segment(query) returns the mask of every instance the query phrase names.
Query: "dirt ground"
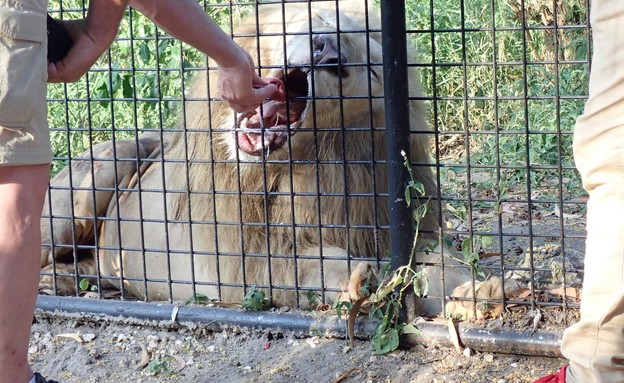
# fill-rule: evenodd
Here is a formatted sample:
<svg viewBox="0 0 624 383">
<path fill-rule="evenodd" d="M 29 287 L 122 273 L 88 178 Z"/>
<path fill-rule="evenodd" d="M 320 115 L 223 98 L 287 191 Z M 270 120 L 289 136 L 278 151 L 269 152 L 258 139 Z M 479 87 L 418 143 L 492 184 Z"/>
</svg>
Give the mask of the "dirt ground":
<svg viewBox="0 0 624 383">
<path fill-rule="evenodd" d="M 383 356 L 373 355 L 369 341 L 358 341 L 354 349 L 345 352 L 346 340 L 317 337 L 303 337 L 287 332 L 244 330 L 237 328 L 215 332 L 199 328 L 140 325 L 129 325 L 110 322 L 37 316 L 29 351 L 31 361 L 37 370 L 46 376 L 65 383 L 78 382 L 233 382 L 298 382 L 329 383 L 352 382 L 471 383 L 488 382 L 499 383 L 530 382 L 559 368 L 565 362 L 561 359 L 486 353 L 474 353 L 470 356 L 436 344 L 420 345 Z"/>
<path fill-rule="evenodd" d="M 62 383 L 83 382 L 212 382 L 235 383 L 239 382 L 340 383 L 357 382 L 416 383 L 530 383 L 540 377 L 556 371 L 565 361 L 561 359 L 475 352 L 468 356 L 448 347 L 430 343 L 382 356 L 374 355 L 369 341 L 358 341 L 354 349 L 345 352 L 346 341 L 342 339 L 305 336 L 288 332 L 250 330 L 233 327 L 217 332 L 198 327 L 127 324 L 116 321 L 100 321 L 84 320 L 79 317 L 53 317 L 38 315 L 34 324 L 29 353 L 32 364 L 41 373 Z M 553 262 L 562 263 L 568 286 L 579 286 L 582 277 L 583 239 L 584 216 L 568 214 L 566 218 L 567 241 L 564 248 L 560 244 L 559 216 L 547 210 L 535 212 L 530 225 L 518 218 L 526 215 L 525 209 L 508 202 L 503 211 L 514 224 L 507 228 L 502 255 L 513 265 L 522 265 L 531 246 L 528 240 L 529 226 L 542 235 L 532 242 L 534 260 L 543 270 L 553 269 Z M 525 271 L 506 276 L 521 280 L 532 280 L 544 295 L 540 300 L 550 300 L 548 293 L 561 285 L 561 280 L 555 282 L 553 273 L 535 272 L 532 276 Z M 543 317 L 540 329 L 558 332 L 577 319 L 573 310 L 566 315 L 556 308 L 542 310 Z M 532 317 L 521 307 L 506 318 L 488 322 L 488 326 L 521 331 L 528 330 Z M 489 214 L 475 214 L 472 227 L 495 231 L 497 219 Z M 500 264 L 498 257 L 482 259 L 484 266 Z"/>
<path fill-rule="evenodd" d="M 334 383 L 364 382 L 395 383 L 529 383 L 556 370 L 566 362 L 562 359 L 482 352 L 466 355 L 446 346 L 428 343 L 382 356 L 374 355 L 369 341 L 358 341 L 353 349 L 345 352 L 346 340 L 270 330 L 250 330 L 232 327 L 227 330 L 214 332 L 198 326 L 194 328 L 129 324 L 112 321 L 95 321 L 72 318 L 38 315 L 33 326 L 29 355 L 33 367 L 45 376 L 63 383 L 84 382 L 148 383 L 153 382 L 208 382 L 231 383 L 245 382 Z M 564 248 L 560 246 L 557 215 L 538 212 L 530 225 L 543 235 L 532 242 L 534 261 L 543 269 L 552 269 L 553 262 L 563 263 L 568 286 L 578 286 L 582 277 L 583 237 L 584 218 L 573 216 L 566 219 L 566 230 L 573 235 Z M 513 265 L 520 265 L 528 252 L 528 224 L 517 222 L 517 211 L 511 203 L 509 210 L 514 219 L 513 234 L 505 237 L 503 256 Z M 573 323 L 577 318 L 573 309 L 565 315 L 559 308 L 542 309 L 543 319 L 539 330 L 561 332 L 567 323 Z M 539 301 L 552 300 L 553 288 L 561 286 L 561 280 L 554 282 L 554 273 L 536 272 L 532 275 L 526 272 L 510 276 L 519 280 L 532 279 L 543 295 Z M 506 318 L 487 322 L 487 326 L 522 331 L 529 329 L 533 317 L 520 306 Z M 492 230 L 496 222 L 492 217 L 478 215 L 472 224 Z M 484 266 L 500 264 L 497 257 L 488 257 L 481 262 Z"/>
</svg>

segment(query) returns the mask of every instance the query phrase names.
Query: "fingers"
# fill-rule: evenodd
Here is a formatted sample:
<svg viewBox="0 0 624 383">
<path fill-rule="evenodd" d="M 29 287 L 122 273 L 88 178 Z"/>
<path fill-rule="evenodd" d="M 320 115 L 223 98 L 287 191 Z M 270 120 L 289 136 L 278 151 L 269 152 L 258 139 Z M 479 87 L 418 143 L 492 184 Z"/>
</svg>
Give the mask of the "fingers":
<svg viewBox="0 0 624 383">
<path fill-rule="evenodd" d="M 63 63 L 62 61 L 59 61 L 55 62 L 49 62 L 48 65 L 48 82 L 63 82 L 63 76 L 60 74 L 63 73 L 63 68 L 62 70 Z"/>
<path fill-rule="evenodd" d="M 261 88 L 254 88 L 250 90 L 250 94 L 246 97 L 228 98 L 225 96 L 223 96 L 230 106 L 234 111 L 240 113 L 249 112 L 254 110 L 265 100 L 271 97 L 279 89 L 273 84 L 268 84 Z"/>
<path fill-rule="evenodd" d="M 261 88 L 254 89 L 254 93 L 256 93 L 256 99 L 261 103 L 264 99 L 271 98 L 271 97 L 274 93 L 278 91 L 278 87 L 274 84 L 268 84 Z"/>
<path fill-rule="evenodd" d="M 77 82 L 82 76 L 88 70 L 95 60 L 88 59 L 80 60 L 75 60 L 71 50 L 66 58 L 58 62 L 48 63 L 48 82 L 52 83 L 63 82 Z"/>
<path fill-rule="evenodd" d="M 268 84 L 268 82 L 257 74 L 254 70 L 253 72 L 253 66 L 252 69 L 252 81 L 254 88 L 264 87 L 264 86 Z"/>
</svg>

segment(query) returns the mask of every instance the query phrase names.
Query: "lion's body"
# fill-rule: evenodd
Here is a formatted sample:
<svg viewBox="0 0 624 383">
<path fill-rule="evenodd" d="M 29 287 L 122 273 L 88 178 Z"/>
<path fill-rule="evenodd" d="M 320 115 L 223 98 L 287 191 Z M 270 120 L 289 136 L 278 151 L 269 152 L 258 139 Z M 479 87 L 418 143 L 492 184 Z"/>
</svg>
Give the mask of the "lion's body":
<svg viewBox="0 0 624 383">
<path fill-rule="evenodd" d="M 182 122 L 188 131 L 148 133 L 137 142 L 117 143 L 117 156 L 143 159 L 137 169 L 136 162 L 122 162 L 115 173 L 112 162 L 96 163 L 95 183 L 88 168 L 74 165 L 74 185 L 119 186 L 119 192 L 97 192 L 95 200 L 90 193 L 74 192 L 75 216 L 106 216 L 97 227 L 89 220 L 76 219 L 85 244 L 98 242 L 99 273 L 119 288 L 142 298 L 153 300 L 188 299 L 195 292 L 226 301 L 241 301 L 243 285 L 278 286 L 270 291 L 275 305 L 296 305 L 295 288 L 338 290 L 350 275 L 349 259 L 382 257 L 390 247 L 386 226 L 389 214 L 386 191 L 383 91 L 381 71 L 381 47 L 378 34 L 367 34 L 364 27 L 379 28 L 374 16 L 367 17 L 360 1 L 342 2 L 339 23 L 336 10 L 323 3 L 287 3 L 282 6 L 259 6 L 258 16 L 243 21 L 236 31 L 238 43 L 267 69 L 261 75 L 275 78 L 285 67 L 311 66 L 312 35 L 326 35 L 337 41 L 336 31 L 340 23 L 340 49 L 347 64 L 348 76 L 317 68 L 308 75 L 310 101 L 302 124 L 284 146 L 263 156 L 252 156 L 238 149 L 234 132 L 237 118 L 224 102 L 205 100 L 216 95 L 216 89 L 207 90 L 206 83 L 216 84 L 215 73 L 198 75 L 189 93 Z M 418 164 L 429 163 L 427 128 L 421 103 L 413 100 L 410 106 L 412 137 L 411 159 Z M 429 195 L 435 195 L 433 172 L 425 165 L 412 168 Z M 436 205 L 433 201 L 421 228 L 433 233 L 438 226 Z M 52 207 L 70 212 L 66 192 L 52 190 Z M 54 241 L 67 240 L 67 223 L 55 222 Z M 68 185 L 68 172 L 63 172 L 52 181 L 52 185 Z M 411 72 L 411 96 L 419 95 L 417 75 Z M 42 267 L 61 255 L 59 250 L 54 254 L 44 251 Z M 111 142 L 98 147 L 95 154 L 112 153 Z M 467 281 L 471 274 L 463 271 L 459 283 Z M 51 236 L 48 224 L 44 222 L 44 238 Z M 82 271 L 95 272 L 93 260 Z"/>
</svg>

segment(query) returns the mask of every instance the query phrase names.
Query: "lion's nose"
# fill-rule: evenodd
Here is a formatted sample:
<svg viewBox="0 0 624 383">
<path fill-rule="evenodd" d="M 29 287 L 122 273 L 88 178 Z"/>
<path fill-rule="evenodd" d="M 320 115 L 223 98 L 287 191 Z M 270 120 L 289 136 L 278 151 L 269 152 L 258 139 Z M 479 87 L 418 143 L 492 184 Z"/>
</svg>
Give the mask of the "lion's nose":
<svg viewBox="0 0 624 383">
<path fill-rule="evenodd" d="M 346 57 L 338 52 L 334 43 L 330 36 L 326 35 L 317 35 L 313 37 L 314 50 L 313 54 L 314 64 L 323 65 L 320 69 L 325 69 L 338 76 L 344 77 L 348 77 L 349 73 L 343 66 L 347 61 Z"/>
</svg>

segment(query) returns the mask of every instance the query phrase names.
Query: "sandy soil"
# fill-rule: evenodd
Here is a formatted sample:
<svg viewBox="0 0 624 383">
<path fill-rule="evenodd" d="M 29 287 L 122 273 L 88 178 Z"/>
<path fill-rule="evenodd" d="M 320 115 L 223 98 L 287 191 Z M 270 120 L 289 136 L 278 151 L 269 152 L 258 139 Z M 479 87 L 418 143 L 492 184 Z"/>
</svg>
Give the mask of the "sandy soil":
<svg viewBox="0 0 624 383">
<path fill-rule="evenodd" d="M 319 337 L 303 337 L 287 332 L 245 330 L 237 328 L 216 332 L 198 328 L 137 325 L 53 318 L 38 316 L 34 328 L 29 352 L 32 364 L 44 375 L 64 383 L 79 382 L 292 382 L 330 383 L 349 382 L 476 383 L 480 382 L 511 383 L 530 382 L 557 369 L 565 362 L 559 359 L 485 353 L 474 353 L 468 356 L 449 348 L 434 344 L 420 345 L 383 356 L 373 355 L 369 342 L 357 341 L 355 348 L 345 353 L 345 340 Z"/>
</svg>

